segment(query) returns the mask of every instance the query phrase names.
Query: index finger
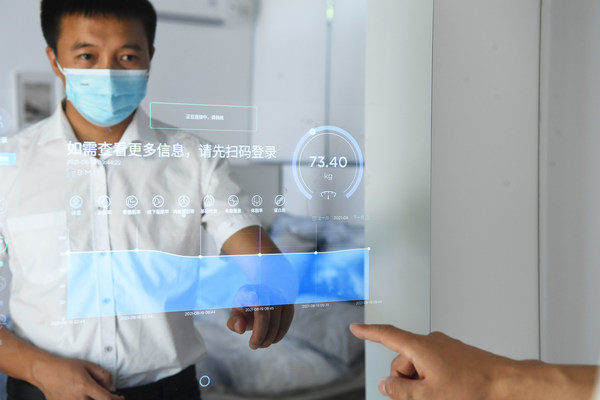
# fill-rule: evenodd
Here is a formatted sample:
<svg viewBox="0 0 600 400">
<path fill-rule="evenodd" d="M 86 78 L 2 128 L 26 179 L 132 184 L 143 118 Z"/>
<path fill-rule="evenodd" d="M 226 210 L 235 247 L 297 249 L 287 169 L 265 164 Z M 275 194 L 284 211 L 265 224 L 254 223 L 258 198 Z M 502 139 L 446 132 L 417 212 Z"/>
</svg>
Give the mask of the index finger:
<svg viewBox="0 0 600 400">
<path fill-rule="evenodd" d="M 351 332 L 358 338 L 379 343 L 390 349 L 399 353 L 404 353 L 407 347 L 414 343 L 416 336 L 413 334 L 390 325 L 372 324 L 373 325 L 363 324 L 351 324 L 350 327 Z"/>
<path fill-rule="evenodd" d="M 253 331 L 252 335 L 250 339 L 250 346 L 253 350 L 257 349 L 262 346 L 267 336 L 270 326 L 270 313 L 265 311 L 258 311 L 254 313 L 254 322 L 252 327 Z"/>
</svg>

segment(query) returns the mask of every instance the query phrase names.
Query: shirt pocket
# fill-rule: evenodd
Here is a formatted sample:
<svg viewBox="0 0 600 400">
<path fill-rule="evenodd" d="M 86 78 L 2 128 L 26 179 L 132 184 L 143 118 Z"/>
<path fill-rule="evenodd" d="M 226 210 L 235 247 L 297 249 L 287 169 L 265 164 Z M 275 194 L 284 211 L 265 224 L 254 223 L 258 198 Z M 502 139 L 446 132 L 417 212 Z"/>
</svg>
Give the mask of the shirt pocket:
<svg viewBox="0 0 600 400">
<path fill-rule="evenodd" d="M 65 211 L 36 214 L 13 218 L 7 220 L 7 232 L 8 250 L 11 262 L 11 269 L 14 283 L 20 282 L 24 284 L 30 283 L 35 284 L 47 284 L 56 282 L 66 275 L 68 263 L 69 237 Z"/>
</svg>

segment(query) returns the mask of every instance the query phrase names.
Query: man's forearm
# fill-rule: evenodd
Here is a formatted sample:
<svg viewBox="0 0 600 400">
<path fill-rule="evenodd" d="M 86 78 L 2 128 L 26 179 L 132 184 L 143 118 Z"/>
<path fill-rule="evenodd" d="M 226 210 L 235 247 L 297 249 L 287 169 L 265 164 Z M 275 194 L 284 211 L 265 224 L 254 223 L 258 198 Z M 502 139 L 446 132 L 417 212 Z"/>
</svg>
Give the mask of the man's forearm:
<svg viewBox="0 0 600 400">
<path fill-rule="evenodd" d="M 592 398 L 598 370 L 596 366 L 568 365 L 547 364 L 539 361 L 515 361 L 503 367 L 502 378 L 495 381 L 492 393 L 496 394 L 493 399 L 504 400 L 512 399 L 535 400 L 588 400 Z"/>
<path fill-rule="evenodd" d="M 17 379 L 23 380 L 35 385 L 38 383 L 35 378 L 35 374 L 36 366 L 50 359 L 52 356 L 48 353 L 22 340 L 4 326 L 0 330 L 0 338 L 1 342 L 0 349 L 0 372 Z"/>
</svg>

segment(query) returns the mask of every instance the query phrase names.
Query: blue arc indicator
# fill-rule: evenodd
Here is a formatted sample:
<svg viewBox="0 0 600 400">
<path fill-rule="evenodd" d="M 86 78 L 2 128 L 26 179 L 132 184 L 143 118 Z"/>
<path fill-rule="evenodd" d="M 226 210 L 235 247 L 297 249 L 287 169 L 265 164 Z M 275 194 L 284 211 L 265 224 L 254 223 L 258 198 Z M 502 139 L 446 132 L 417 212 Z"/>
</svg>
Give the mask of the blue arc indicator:
<svg viewBox="0 0 600 400">
<path fill-rule="evenodd" d="M 317 195 L 323 199 L 330 200 L 340 195 L 350 198 L 357 190 L 362 180 L 364 172 L 364 160 L 360 147 L 354 137 L 345 130 L 336 126 L 327 125 L 311 129 L 303 136 L 296 146 L 292 161 L 292 169 L 295 182 L 301 193 L 310 200 Z"/>
</svg>

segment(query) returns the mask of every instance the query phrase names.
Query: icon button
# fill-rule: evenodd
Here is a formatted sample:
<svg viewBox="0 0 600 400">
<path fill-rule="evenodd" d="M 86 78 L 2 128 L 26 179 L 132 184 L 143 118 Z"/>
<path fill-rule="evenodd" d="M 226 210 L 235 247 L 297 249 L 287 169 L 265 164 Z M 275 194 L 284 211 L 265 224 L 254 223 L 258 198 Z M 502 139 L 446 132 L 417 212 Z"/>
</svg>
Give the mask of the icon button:
<svg viewBox="0 0 600 400">
<path fill-rule="evenodd" d="M 161 208 L 165 204 L 165 200 L 163 196 L 159 195 L 155 195 L 152 200 L 152 205 L 156 208 Z"/>
<path fill-rule="evenodd" d="M 286 200 L 285 196 L 281 195 L 277 195 L 275 199 L 275 205 L 279 207 L 285 206 Z"/>
<path fill-rule="evenodd" d="M 191 201 L 189 196 L 185 195 L 181 195 L 180 197 L 179 195 L 178 202 L 179 206 L 183 208 L 187 208 L 190 205 Z"/>
<path fill-rule="evenodd" d="M 82 207 L 83 203 L 83 200 L 81 196 L 78 196 L 76 195 L 71 197 L 69 202 L 70 206 L 74 209 L 78 209 Z"/>
<path fill-rule="evenodd" d="M 205 208 L 209 208 L 214 206 L 215 204 L 215 200 L 214 196 L 210 195 L 206 195 L 203 200 L 204 206 Z"/>
<path fill-rule="evenodd" d="M 138 200 L 136 196 L 132 195 L 131 195 L 127 197 L 125 202 L 127 207 L 131 209 L 135 208 L 138 204 Z"/>
<path fill-rule="evenodd" d="M 261 196 L 260 195 L 256 195 L 252 197 L 251 201 L 253 206 L 255 207 L 259 207 L 263 204 L 263 200 Z"/>
<path fill-rule="evenodd" d="M 203 375 L 199 380 L 199 385 L 204 388 L 209 386 L 211 381 L 209 376 Z"/>
<path fill-rule="evenodd" d="M 234 195 L 230 195 L 228 199 L 228 205 L 231 207 L 235 207 L 239 204 L 239 200 L 238 196 Z"/>
<path fill-rule="evenodd" d="M 109 196 L 105 196 L 105 195 L 99 197 L 97 202 L 100 209 L 105 210 L 109 208 L 111 204 L 111 200 Z"/>
</svg>

